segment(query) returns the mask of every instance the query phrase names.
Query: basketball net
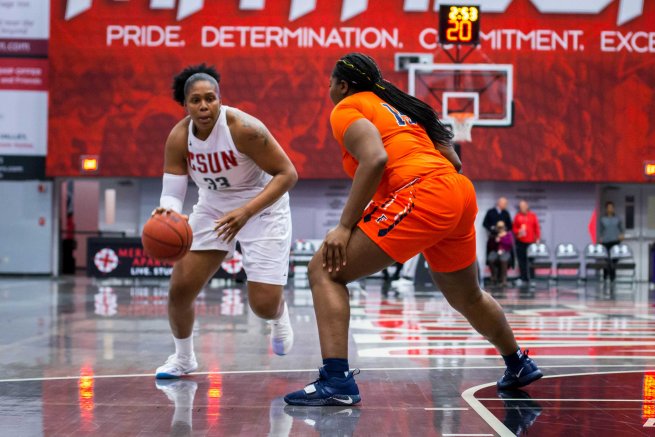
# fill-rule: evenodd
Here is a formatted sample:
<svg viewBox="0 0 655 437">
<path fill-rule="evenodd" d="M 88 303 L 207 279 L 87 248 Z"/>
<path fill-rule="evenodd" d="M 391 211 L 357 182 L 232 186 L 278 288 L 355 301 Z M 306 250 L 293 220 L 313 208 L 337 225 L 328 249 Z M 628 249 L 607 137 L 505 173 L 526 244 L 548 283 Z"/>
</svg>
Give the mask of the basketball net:
<svg viewBox="0 0 655 437">
<path fill-rule="evenodd" d="M 448 114 L 448 115 L 452 122 L 453 140 L 455 142 L 471 142 L 472 140 L 471 132 L 475 118 L 475 114 L 467 112 L 453 112 Z"/>
</svg>

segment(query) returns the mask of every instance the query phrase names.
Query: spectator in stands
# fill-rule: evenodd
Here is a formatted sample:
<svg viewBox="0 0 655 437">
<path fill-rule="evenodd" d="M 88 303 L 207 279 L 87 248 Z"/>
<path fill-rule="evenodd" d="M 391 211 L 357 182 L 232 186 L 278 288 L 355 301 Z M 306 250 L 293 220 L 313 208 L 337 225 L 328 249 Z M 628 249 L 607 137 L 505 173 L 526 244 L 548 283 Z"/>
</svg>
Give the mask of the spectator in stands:
<svg viewBox="0 0 655 437">
<path fill-rule="evenodd" d="M 499 221 L 503 222 L 506 230 L 512 230 L 512 220 L 509 211 L 507 211 L 507 206 L 508 202 L 506 197 L 499 197 L 495 206 L 487 211 L 483 221 L 483 226 L 487 231 L 488 240 L 486 256 L 488 262 L 491 248 L 495 246 L 495 238 L 497 234 L 496 226 Z M 512 251 L 508 265 L 510 267 L 514 268 L 515 259 L 513 251 Z"/>
<path fill-rule="evenodd" d="M 624 237 L 623 234 L 624 230 L 622 222 L 615 214 L 615 207 L 613 202 L 607 201 L 605 204 L 605 215 L 600 218 L 599 229 L 599 242 L 604 245 L 609 253 L 612 247 L 618 244 L 620 244 Z M 609 265 L 609 269 L 604 269 L 604 278 L 613 282 L 615 280 L 616 272 L 613 260 Z"/>
<path fill-rule="evenodd" d="M 519 210 L 514 219 L 513 228 L 513 232 L 516 238 L 516 247 L 520 273 L 520 278 L 522 282 L 528 282 L 530 277 L 528 269 L 528 264 L 527 249 L 529 245 L 540 241 L 540 230 L 538 218 L 533 212 L 529 210 L 529 204 L 524 200 L 519 201 Z"/>
<path fill-rule="evenodd" d="M 487 211 L 483 221 L 484 228 L 491 234 L 493 233 L 498 222 L 501 221 L 505 224 L 505 230 L 512 230 L 512 220 L 510 215 L 506 208 L 508 202 L 506 197 L 500 197 L 497 201 L 495 207 L 491 208 Z"/>
<path fill-rule="evenodd" d="M 503 286 L 507 286 L 507 272 L 513 250 L 514 240 L 512 233 L 506 227 L 505 223 L 500 219 L 495 226 L 495 235 L 490 238 L 488 244 L 488 251 L 487 262 L 491 270 L 491 280 L 493 285 L 499 284 Z"/>
</svg>

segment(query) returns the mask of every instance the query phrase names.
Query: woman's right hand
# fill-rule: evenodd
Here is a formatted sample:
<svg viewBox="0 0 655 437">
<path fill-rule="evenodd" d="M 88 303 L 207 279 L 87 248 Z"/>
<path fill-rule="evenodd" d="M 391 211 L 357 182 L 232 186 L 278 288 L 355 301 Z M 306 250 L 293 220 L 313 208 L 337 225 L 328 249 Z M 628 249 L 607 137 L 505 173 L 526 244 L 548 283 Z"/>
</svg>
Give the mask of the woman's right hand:
<svg viewBox="0 0 655 437">
<path fill-rule="evenodd" d="M 169 214 L 174 211 L 172 209 L 168 209 L 161 207 L 157 207 L 151 212 L 151 217 L 154 217 L 155 215 L 164 214 Z M 184 219 L 188 221 L 188 215 L 182 214 L 180 214 Z"/>
</svg>

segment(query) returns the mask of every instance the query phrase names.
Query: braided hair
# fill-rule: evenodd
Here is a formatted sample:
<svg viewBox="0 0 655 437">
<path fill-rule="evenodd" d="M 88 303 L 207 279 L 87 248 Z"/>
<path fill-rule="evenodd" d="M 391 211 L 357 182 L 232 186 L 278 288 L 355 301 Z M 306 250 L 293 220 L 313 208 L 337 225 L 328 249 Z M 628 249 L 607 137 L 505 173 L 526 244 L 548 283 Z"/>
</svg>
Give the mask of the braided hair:
<svg viewBox="0 0 655 437">
<path fill-rule="evenodd" d="M 173 99 L 184 107 L 186 97 L 192 85 L 199 81 L 209 81 L 215 88 L 218 96 L 220 96 L 219 84 L 220 80 L 220 74 L 213 66 L 209 67 L 202 63 L 203 64 L 188 67 L 174 77 L 172 86 L 173 92 Z"/>
<path fill-rule="evenodd" d="M 433 143 L 448 146 L 453 136 L 452 132 L 441 123 L 435 110 L 424 102 L 402 91 L 391 83 L 382 78 L 382 74 L 378 66 L 372 58 L 361 53 L 349 53 L 338 60 L 332 74 L 336 79 L 346 81 L 356 92 L 365 91 L 370 91 L 386 102 L 392 105 L 401 112 L 420 124 L 426 131 Z"/>
</svg>

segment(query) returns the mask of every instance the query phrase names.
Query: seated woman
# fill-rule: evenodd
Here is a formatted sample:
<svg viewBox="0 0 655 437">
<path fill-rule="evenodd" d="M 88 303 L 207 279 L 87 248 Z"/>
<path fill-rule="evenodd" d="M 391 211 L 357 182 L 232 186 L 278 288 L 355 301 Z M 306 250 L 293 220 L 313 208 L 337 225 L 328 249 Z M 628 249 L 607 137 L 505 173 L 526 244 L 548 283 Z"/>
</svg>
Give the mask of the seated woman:
<svg viewBox="0 0 655 437">
<path fill-rule="evenodd" d="M 513 234 L 507 230 L 504 221 L 498 221 L 496 225 L 496 235 L 489 238 L 488 247 L 487 263 L 491 270 L 491 276 L 492 284 L 500 284 L 503 286 L 507 286 L 507 272 L 510 261 L 512 257 L 514 242 Z"/>
</svg>

